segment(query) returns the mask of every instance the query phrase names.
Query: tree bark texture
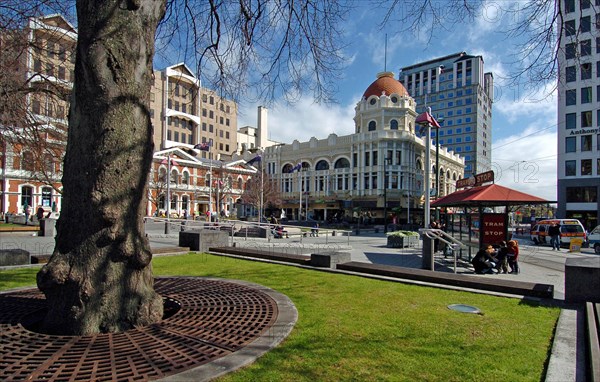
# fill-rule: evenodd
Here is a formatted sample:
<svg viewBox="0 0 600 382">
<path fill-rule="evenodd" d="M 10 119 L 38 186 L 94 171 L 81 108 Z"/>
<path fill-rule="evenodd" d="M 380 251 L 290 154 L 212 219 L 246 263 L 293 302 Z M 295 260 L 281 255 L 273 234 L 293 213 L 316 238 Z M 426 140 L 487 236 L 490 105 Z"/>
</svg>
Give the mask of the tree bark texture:
<svg viewBox="0 0 600 382">
<path fill-rule="evenodd" d="M 161 321 L 163 310 L 162 298 L 154 291 L 150 248 L 143 231 L 143 217 L 146 212 L 148 179 L 153 153 L 153 132 L 149 112 L 150 90 L 153 79 L 154 42 L 157 25 L 164 15 L 167 0 L 77 0 L 77 10 L 79 27 L 74 86 L 69 117 L 68 141 L 64 164 L 62 210 L 57 225 L 56 245 L 49 263 L 42 268 L 37 277 L 38 286 L 48 300 L 48 312 L 42 327 L 49 333 L 85 335 L 103 332 L 116 332 Z"/>
</svg>

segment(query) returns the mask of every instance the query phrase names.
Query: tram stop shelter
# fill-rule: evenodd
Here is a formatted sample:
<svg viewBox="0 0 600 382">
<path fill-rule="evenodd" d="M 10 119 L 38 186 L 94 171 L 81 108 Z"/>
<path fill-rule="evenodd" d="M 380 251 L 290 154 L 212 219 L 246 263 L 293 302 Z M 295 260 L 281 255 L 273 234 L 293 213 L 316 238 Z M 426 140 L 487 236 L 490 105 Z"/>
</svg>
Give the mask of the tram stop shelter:
<svg viewBox="0 0 600 382">
<path fill-rule="evenodd" d="M 446 231 L 457 239 L 468 243 L 470 261 L 473 247 L 481 248 L 487 245 L 496 245 L 503 241 L 510 240 L 509 227 L 509 213 L 517 210 L 520 206 L 556 203 L 532 195 L 493 183 L 484 185 L 484 183 L 494 182 L 494 173 L 490 171 L 470 178 L 458 180 L 456 185 L 458 190 L 453 193 L 435 200 L 431 205 L 432 208 L 440 208 L 446 224 Z M 498 212 L 499 207 L 504 207 L 502 212 Z"/>
</svg>

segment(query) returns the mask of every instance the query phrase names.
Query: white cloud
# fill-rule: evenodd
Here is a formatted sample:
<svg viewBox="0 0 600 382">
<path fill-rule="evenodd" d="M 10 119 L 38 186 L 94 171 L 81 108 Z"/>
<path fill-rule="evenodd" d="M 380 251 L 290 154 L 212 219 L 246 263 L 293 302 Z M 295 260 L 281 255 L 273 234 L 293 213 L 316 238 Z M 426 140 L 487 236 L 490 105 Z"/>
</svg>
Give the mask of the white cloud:
<svg viewBox="0 0 600 382">
<path fill-rule="evenodd" d="M 557 137 L 554 129 L 540 131 L 539 126 L 533 125 L 519 133 L 493 142 L 492 166 L 495 173 L 497 183 L 510 188 L 549 200 L 555 201 L 557 196 Z"/>
<path fill-rule="evenodd" d="M 290 143 L 296 139 L 302 142 L 307 141 L 312 137 L 319 139 L 325 139 L 329 134 L 334 133 L 340 136 L 354 133 L 354 103 L 349 105 L 327 104 L 316 104 L 310 98 L 306 97 L 291 106 L 277 104 L 272 106 L 268 109 L 268 119 L 269 139 L 285 143 Z M 238 126 L 256 126 L 257 105 L 247 105 L 242 108 Z M 354 99 L 359 99 L 359 95 Z"/>
<path fill-rule="evenodd" d="M 501 87 L 495 88 L 495 100 L 494 107 L 495 111 L 500 113 L 512 124 L 517 123 L 524 119 L 527 121 L 534 117 L 542 118 L 556 125 L 557 105 L 557 98 L 555 90 L 551 91 L 549 87 L 554 85 L 548 85 L 548 86 L 535 92 L 527 94 L 520 94 L 518 89 L 507 87 L 503 88 Z"/>
</svg>

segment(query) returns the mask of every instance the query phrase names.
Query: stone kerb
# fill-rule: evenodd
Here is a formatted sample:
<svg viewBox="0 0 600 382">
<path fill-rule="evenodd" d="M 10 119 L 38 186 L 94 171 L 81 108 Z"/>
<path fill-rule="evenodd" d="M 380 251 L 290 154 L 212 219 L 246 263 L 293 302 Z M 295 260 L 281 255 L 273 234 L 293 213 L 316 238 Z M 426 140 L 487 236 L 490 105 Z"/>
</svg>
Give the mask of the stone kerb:
<svg viewBox="0 0 600 382">
<path fill-rule="evenodd" d="M 566 260 L 565 267 L 565 301 L 570 302 L 596 302 L 600 303 L 600 257 L 592 258 L 571 258 Z"/>
<path fill-rule="evenodd" d="M 207 252 L 210 247 L 220 247 L 228 245 L 229 233 L 224 231 L 202 230 L 198 231 L 187 231 L 179 232 L 179 247 L 189 247 L 191 251 Z"/>
<path fill-rule="evenodd" d="M 320 253 L 315 253 L 311 254 L 311 266 L 318 267 L 332 268 L 336 268 L 337 264 L 347 263 L 351 261 L 351 253 L 347 252 L 324 252 Z"/>
</svg>

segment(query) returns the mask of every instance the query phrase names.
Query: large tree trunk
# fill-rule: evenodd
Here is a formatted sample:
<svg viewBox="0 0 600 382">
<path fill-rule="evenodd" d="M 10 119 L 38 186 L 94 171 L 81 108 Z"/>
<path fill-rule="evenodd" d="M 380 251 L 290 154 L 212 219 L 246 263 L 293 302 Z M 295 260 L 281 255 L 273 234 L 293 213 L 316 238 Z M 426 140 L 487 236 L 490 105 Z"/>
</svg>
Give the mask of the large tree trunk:
<svg viewBox="0 0 600 382">
<path fill-rule="evenodd" d="M 154 35 L 158 24 L 164 15 L 166 0 L 143 1 L 139 0 L 77 0 L 77 8 L 79 29 L 74 87 L 69 118 L 69 131 L 63 178 L 64 188 L 62 210 L 57 226 L 56 248 L 49 262 L 38 274 L 37 283 L 46 296 L 49 310 L 43 325 L 46 332 L 83 335 L 101 332 L 115 332 L 160 321 L 163 310 L 162 298 L 154 291 L 149 244 L 144 236 L 142 217 L 146 214 L 148 178 L 153 154 L 153 135 L 149 112 L 150 89 L 153 76 Z"/>
</svg>

